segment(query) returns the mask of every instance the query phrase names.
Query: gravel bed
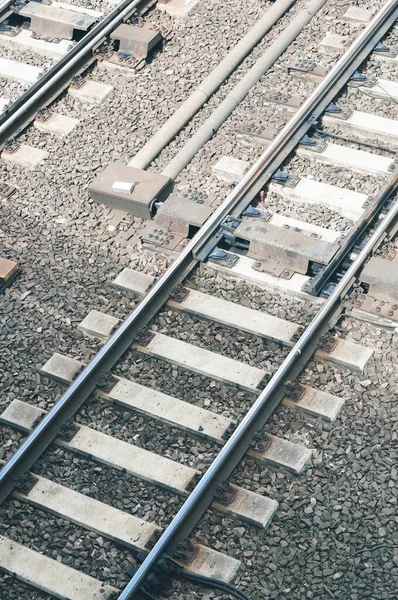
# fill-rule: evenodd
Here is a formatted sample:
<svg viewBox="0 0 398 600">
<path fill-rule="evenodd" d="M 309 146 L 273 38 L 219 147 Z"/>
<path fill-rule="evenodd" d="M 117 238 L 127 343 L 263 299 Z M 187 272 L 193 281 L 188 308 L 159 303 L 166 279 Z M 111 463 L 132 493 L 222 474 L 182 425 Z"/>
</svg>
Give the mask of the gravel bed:
<svg viewBox="0 0 398 600">
<path fill-rule="evenodd" d="M 2 92 L 2 99 L 6 99 L 5 98 L 11 102 L 15 101 L 27 88 L 27 86 L 25 86 L 21 83 L 0 77 L 0 90 L 6 90 L 4 94 Z"/>
<path fill-rule="evenodd" d="M 37 54 L 28 50 L 20 48 L 13 46 L 9 48 L 0 45 L 0 57 L 4 59 L 12 60 L 17 62 L 22 63 L 41 68 L 43 72 L 47 70 L 54 64 L 55 64 L 56 60 L 47 57 L 40 54 Z"/>
<path fill-rule="evenodd" d="M 347 404 L 337 421 L 331 424 L 315 421 L 282 408 L 277 411 L 268 425 L 272 433 L 290 433 L 294 441 L 300 441 L 315 450 L 312 465 L 299 477 L 262 468 L 249 460 L 243 461 L 234 476 L 236 482 L 264 494 L 270 494 L 281 503 L 268 532 L 260 533 L 246 524 L 228 528 L 216 518 L 200 523 L 200 539 L 217 546 L 243 561 L 243 567 L 235 582 L 253 598 L 272 598 L 291 600 L 338 598 L 343 600 L 386 599 L 392 600 L 397 596 L 398 546 L 395 507 L 398 495 L 396 461 L 397 456 L 396 429 L 398 414 L 395 399 L 398 388 L 398 379 L 391 360 L 384 360 L 390 349 L 392 334 L 349 319 L 344 319 L 337 328 L 348 338 L 377 347 L 375 357 L 364 374 L 353 374 L 325 366 L 325 386 L 346 397 Z M 169 598 L 183 600 L 194 597 L 192 588 L 178 582 Z"/>
<path fill-rule="evenodd" d="M 200 268 L 195 270 L 186 283 L 189 287 L 193 287 L 204 293 L 210 294 L 223 299 L 246 306 L 250 308 L 268 313 L 279 318 L 294 322 L 303 325 L 307 325 L 318 309 L 316 304 L 299 299 L 293 299 L 276 291 L 268 291 L 243 280 L 232 281 L 219 273 L 215 273 L 206 269 Z"/>
<path fill-rule="evenodd" d="M 110 541 L 93 532 L 88 531 L 63 519 L 40 510 L 22 501 L 16 499 L 6 500 L 2 507 L 2 516 L 1 529 L 10 539 L 91 576 L 116 587 L 122 587 L 130 579 L 126 572 L 128 566 L 136 564 L 133 554 Z"/>
<path fill-rule="evenodd" d="M 115 374 L 128 379 L 133 379 L 138 383 L 148 386 L 163 392 L 230 418 L 234 418 L 246 412 L 253 402 L 253 394 L 227 386 L 219 382 L 198 374 L 190 372 L 180 367 L 166 363 L 139 353 L 132 355 L 129 351 L 125 356 L 125 360 L 114 369 Z"/>
<path fill-rule="evenodd" d="M 7 310 L 0 316 L 4 351 L 1 368 L 9 374 L 2 400 L 4 407 L 15 397 L 48 408 L 62 389 L 37 375 L 37 368 L 55 351 L 68 352 L 87 360 L 98 348 L 98 343 L 76 334 L 76 325 L 93 308 L 124 317 L 134 304 L 107 286 L 126 265 L 159 275 L 168 261 L 154 261 L 147 253 L 131 258 L 131 249 L 117 245 L 107 226 L 112 217 L 109 210 L 90 201 L 86 188 L 98 171 L 114 160 L 127 161 L 220 59 L 260 15 L 261 3 L 251 0 L 243 6 L 235 0 L 199 4 L 188 20 L 175 23 L 175 37 L 151 63 L 128 80 L 122 75 L 94 67 L 90 77 L 114 85 L 114 94 L 101 106 L 85 110 L 67 95 L 56 104 L 56 111 L 80 118 L 81 126 L 66 140 L 59 142 L 30 128 L 20 139 L 51 154 L 43 166 L 33 173 L 0 164 L 0 178 L 18 183 L 22 192 L 2 204 L 1 226 L 6 255 L 21 261 L 25 272 L 1 300 Z M 396 413 L 392 400 L 397 384 L 393 371 L 378 355 L 365 375 L 353 375 L 323 363 L 310 363 L 301 380 L 347 398 L 347 407 L 335 424 L 319 423 L 281 407 L 274 416 L 268 430 L 316 449 L 312 467 L 298 478 L 244 460 L 235 475 L 236 481 L 279 500 L 281 510 L 266 534 L 240 522 L 210 512 L 203 518 L 196 538 L 244 560 L 237 582 L 252 595 L 289 600 L 332 597 L 348 600 L 395 598 L 391 583 L 397 570 L 397 560 L 385 547 L 372 556 L 352 554 L 371 544 L 394 541 L 393 506 L 396 496 L 393 444 Z M 112 470 L 52 448 L 39 464 L 41 473 L 145 518 L 167 523 L 176 506 L 168 496 Z M 44 548 L 53 518 L 35 509 L 16 507 L 10 519 L 20 539 L 77 564 L 95 576 L 120 587 L 126 580 L 124 569 L 130 555 L 111 544 L 101 546 L 94 536 L 64 522 L 56 530 L 57 539 Z M 253 396 L 130 351 L 116 373 L 223 414 L 239 418 L 253 402 Z M 155 426 L 147 418 L 132 416 L 94 401 L 78 419 L 97 420 L 98 427 L 128 439 L 139 429 L 138 443 L 155 450 L 172 443 L 169 457 L 207 467 L 212 456 L 208 442 L 198 441 L 194 460 L 188 453 L 194 443 L 178 430 Z M 179 178 L 179 186 L 200 184 L 215 193 L 227 193 L 229 186 L 215 182 L 208 169 L 225 152 L 252 160 L 257 151 L 239 147 L 230 136 L 228 123 Z M 293 303 L 247 285 L 226 284 L 217 294 L 230 293 L 277 315 L 294 315 L 294 320 L 305 323 L 310 312 L 304 303 Z M 352 36 L 353 30 L 336 19 L 351 3 L 338 2 L 324 10 L 329 19 L 325 24 L 320 13 L 280 64 L 314 39 L 307 56 L 319 56 L 316 43 L 333 24 L 337 32 Z M 240 117 L 261 109 L 261 95 L 267 87 L 290 82 L 277 66 L 253 91 L 231 121 L 236 126 Z M 381 182 L 322 167 L 314 176 L 370 193 L 377 190 Z M 196 342 L 210 343 L 218 333 L 203 322 L 166 314 L 175 326 L 174 335 L 184 335 L 184 327 L 195 325 Z M 253 61 L 252 57 L 181 135 L 169 151 L 173 153 Z M 317 224 L 328 223 L 343 232 L 350 224 L 327 210 L 316 213 Z M 22 437 L 1 425 L 0 430 L 6 458 Z M 170 598 L 192 600 L 194 592 L 178 583 Z M 261 343 L 255 349 L 250 338 L 249 359 L 268 361 Z M 272 118 L 269 110 L 263 125 L 282 126 L 287 115 Z M 83 561 L 79 544 L 88 544 L 95 553 L 91 561 Z M 306 95 L 314 83 L 296 81 L 294 91 Z M 215 292 L 216 278 L 194 277 Z M 27 518 L 37 523 L 37 530 L 20 524 Z M 295 158 L 288 165 L 297 174 L 301 166 Z M 341 327 L 341 335 L 356 335 L 355 330 Z M 141 219 L 132 219 L 132 230 L 141 228 Z M 229 344 L 230 355 L 237 356 L 240 348 Z M 103 5 L 94 1 L 89 7 L 98 9 Z M 153 165 L 159 168 L 167 154 Z M 297 213 L 304 219 L 306 206 Z M 225 343 L 222 327 L 220 345 Z M 120 488 L 125 499 L 118 499 Z"/>
<path fill-rule="evenodd" d="M 17 205 L 26 197 L 13 195 L 9 203 L 4 203 L 0 224 L 4 231 L 3 256 L 18 260 L 24 270 L 16 283 L 7 290 L 1 301 L 3 305 L 0 318 L 2 345 L 0 367 L 4 372 L 1 405 L 3 409 L 13 398 L 26 399 L 46 409 L 54 400 L 54 384 L 39 376 L 37 371 L 54 352 L 69 354 L 83 361 L 88 361 L 100 347 L 100 342 L 85 337 L 75 329 L 90 310 L 95 309 L 124 318 L 130 313 L 135 304 L 134 300 L 110 287 L 110 283 L 123 266 L 128 266 L 126 251 L 104 243 L 109 237 L 98 232 L 96 220 L 86 212 L 68 214 L 68 223 L 57 223 L 54 215 L 50 221 L 44 220 L 33 208 L 32 213 Z M 90 227 L 98 237 L 96 241 L 89 235 Z M 83 223 L 88 230 L 85 234 L 80 227 Z M 72 226 L 73 215 L 77 219 Z"/>
<path fill-rule="evenodd" d="M 152 417 L 138 414 L 105 402 L 87 402 L 76 417 L 76 422 L 90 427 L 105 434 L 142 448 L 185 465 L 202 470 L 211 463 L 215 456 L 217 445 L 211 442 L 185 435 L 181 430 L 156 420 Z"/>
<path fill-rule="evenodd" d="M 17 580 L 11 575 L 0 573 L 0 596 L 12 600 L 55 600 L 54 596 L 40 592 L 26 584 Z"/>
<path fill-rule="evenodd" d="M 162 527 L 167 526 L 173 516 L 181 506 L 183 499 L 168 491 L 139 480 L 128 473 L 122 473 L 103 464 L 98 463 L 60 448 L 51 447 L 35 465 L 34 472 L 50 479 L 55 482 L 121 510 L 132 514 L 149 522 L 153 522 Z M 180 440 L 184 439 L 183 433 Z"/>
</svg>

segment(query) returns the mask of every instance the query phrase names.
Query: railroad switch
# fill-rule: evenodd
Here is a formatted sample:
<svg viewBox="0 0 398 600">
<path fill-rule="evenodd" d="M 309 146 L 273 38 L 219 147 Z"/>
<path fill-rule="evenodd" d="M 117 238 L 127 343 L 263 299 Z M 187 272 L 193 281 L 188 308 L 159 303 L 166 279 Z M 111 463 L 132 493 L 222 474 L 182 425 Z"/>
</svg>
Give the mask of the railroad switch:
<svg viewBox="0 0 398 600">
<path fill-rule="evenodd" d="M 21 270 L 17 262 L 9 260 L 10 259 L 0 258 L 0 293 L 3 293 L 7 287 L 9 287 L 15 280 L 21 272 Z"/>
</svg>

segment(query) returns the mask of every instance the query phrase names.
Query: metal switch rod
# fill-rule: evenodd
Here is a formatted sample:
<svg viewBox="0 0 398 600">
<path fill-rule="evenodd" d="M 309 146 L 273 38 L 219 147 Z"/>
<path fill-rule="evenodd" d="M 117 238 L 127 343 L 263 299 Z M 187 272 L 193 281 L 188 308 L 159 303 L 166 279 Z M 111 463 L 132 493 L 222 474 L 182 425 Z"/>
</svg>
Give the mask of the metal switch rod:
<svg viewBox="0 0 398 600">
<path fill-rule="evenodd" d="M 256 45 L 261 41 L 264 36 L 287 11 L 296 0 L 277 0 L 237 44 L 199 85 L 175 112 L 140 150 L 128 164 L 128 166 L 144 170 L 200 109 L 210 97 L 225 81 Z"/>
</svg>

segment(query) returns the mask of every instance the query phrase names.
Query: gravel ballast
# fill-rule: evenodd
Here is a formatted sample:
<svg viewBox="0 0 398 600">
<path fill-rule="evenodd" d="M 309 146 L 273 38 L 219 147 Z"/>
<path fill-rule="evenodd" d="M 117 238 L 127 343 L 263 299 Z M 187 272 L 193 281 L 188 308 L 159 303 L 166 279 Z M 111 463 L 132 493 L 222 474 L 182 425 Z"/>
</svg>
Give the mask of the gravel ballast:
<svg viewBox="0 0 398 600">
<path fill-rule="evenodd" d="M 160 276 L 170 261 L 129 245 L 119 245 L 108 226 L 112 219 L 111 211 L 92 202 L 86 188 L 100 170 L 113 161 L 127 162 L 246 31 L 269 4 L 252 0 L 243 5 L 236 0 L 200 2 L 187 20 L 174 21 L 174 38 L 145 67 L 128 78 L 99 66 L 91 70 L 90 78 L 114 85 L 113 93 L 102 106 L 84 107 L 67 95 L 54 105 L 57 112 L 80 119 L 80 126 L 64 141 L 43 135 L 31 127 L 21 137 L 22 142 L 49 151 L 49 159 L 33 172 L 0 163 L 0 179 L 16 184 L 21 189 L 7 200 L 1 200 L 0 231 L 1 254 L 21 262 L 23 273 L 0 300 L 0 372 L 2 379 L 1 410 L 16 398 L 48 410 L 65 388 L 39 376 L 37 371 L 55 351 L 89 361 L 102 345 L 84 336 L 75 328 L 92 308 L 125 319 L 137 302 L 108 285 L 125 266 Z M 273 522 L 266 533 L 218 513 L 207 512 L 194 533 L 197 540 L 243 561 L 235 583 L 254 599 L 301 600 L 395 600 L 398 594 L 397 503 L 397 408 L 396 343 L 392 334 L 344 317 L 335 327 L 341 337 L 377 348 L 365 374 L 354 374 L 325 363 L 310 361 L 299 381 L 345 398 L 346 406 L 334 424 L 319 422 L 280 406 L 265 429 L 314 450 L 312 462 L 299 478 L 244 458 L 233 475 L 235 483 L 276 499 L 281 504 Z M 224 153 L 252 162 L 262 149 L 244 146 L 236 140 L 235 128 L 259 114 L 263 125 L 281 128 L 290 115 L 263 107 L 262 95 L 278 85 L 304 97 L 315 87 L 314 82 L 289 79 L 285 64 L 301 53 L 330 67 L 336 57 L 321 55 L 317 44 L 331 28 L 352 39 L 361 28 L 344 22 L 339 18 L 352 3 L 343 1 L 329 3 L 226 123 L 178 178 L 177 188 L 200 186 L 224 198 L 231 186 L 216 181 L 210 169 Z M 4 534 L 120 588 L 127 580 L 126 567 L 136 564 L 133 554 L 76 526 L 11 499 L 5 503 L 1 523 Z M 182 504 L 179 498 L 52 445 L 35 467 L 38 474 L 165 527 Z M 204 471 L 217 454 L 217 445 L 93 399 L 76 416 L 77 421 Z M 250 407 L 254 396 L 130 350 L 114 372 L 239 421 Z M 161 332 L 274 372 L 288 351 L 266 341 L 164 309 L 151 326 Z M 317 306 L 256 288 L 246 282 L 233 282 L 200 269 L 190 279 L 198 289 L 306 326 Z M 286 24 L 285 18 L 151 167 L 160 171 Z M 374 195 L 381 181 L 339 169 L 310 165 L 294 156 L 286 162 L 285 170 L 303 176 L 310 171 L 316 179 Z M 345 233 L 353 223 L 327 208 L 292 204 L 268 194 L 260 207 Z M 50 597 L 1 574 L 0 596 L 25 600 L 46 600 Z M 221 599 L 223 595 L 177 581 L 166 595 L 172 600 Z M 2 459 L 8 458 L 24 437 L 2 425 L 0 429 Z M 371 111 L 374 102 L 351 89 L 341 93 L 342 103 L 355 103 L 356 109 Z M 370 59 L 365 69 L 378 77 L 396 80 L 396 68 Z M 377 103 L 382 116 L 396 116 L 395 104 Z M 161 24 L 171 21 L 167 16 L 154 12 L 147 19 Z M 89 8 L 107 10 L 108 3 L 90 0 Z M 132 230 L 139 231 L 144 221 L 131 217 Z M 382 4 L 368 2 L 375 10 Z M 298 1 L 296 10 L 306 4 Z"/>
</svg>

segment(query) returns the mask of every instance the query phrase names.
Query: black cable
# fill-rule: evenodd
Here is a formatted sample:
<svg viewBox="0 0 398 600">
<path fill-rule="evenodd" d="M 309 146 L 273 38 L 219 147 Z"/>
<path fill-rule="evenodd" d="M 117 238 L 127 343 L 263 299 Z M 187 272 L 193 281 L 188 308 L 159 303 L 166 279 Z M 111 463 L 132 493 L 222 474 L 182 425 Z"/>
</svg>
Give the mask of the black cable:
<svg viewBox="0 0 398 600">
<path fill-rule="evenodd" d="M 159 600 L 156 598 L 149 592 L 144 588 L 140 588 L 140 592 L 149 600 Z"/>
<path fill-rule="evenodd" d="M 366 83 L 370 83 L 368 82 L 364 82 L 363 84 L 357 85 L 353 88 L 351 89 L 356 89 L 360 90 L 363 94 L 373 99 L 377 99 L 384 100 L 386 99 L 381 97 L 378 98 L 369 93 L 362 89 L 363 85 L 364 86 L 366 87 Z M 398 104 L 398 102 L 383 86 L 376 82 L 373 86 L 373 87 L 377 87 L 381 89 L 389 98 L 390 101 L 396 104 Z"/>
<path fill-rule="evenodd" d="M 251 600 L 251 598 L 244 593 L 244 592 L 225 582 L 215 579 L 190 573 L 184 569 L 178 574 L 189 580 L 198 583 L 221 590 L 222 591 L 231 595 L 239 600 Z"/>
<path fill-rule="evenodd" d="M 391 549 L 398 548 L 398 544 L 380 544 L 375 546 L 366 548 L 359 550 L 350 556 L 340 563 L 338 564 L 343 564 L 345 563 L 352 558 L 359 554 L 366 552 L 371 552 L 374 550 L 382 548 L 387 548 Z"/>
<path fill-rule="evenodd" d="M 315 132 L 319 135 L 323 137 L 328 137 L 360 145 L 385 152 L 391 154 L 395 154 L 394 150 L 378 144 L 373 144 L 369 142 L 364 141 L 357 138 L 352 138 L 338 134 L 333 133 L 322 129 L 315 128 Z"/>
</svg>

